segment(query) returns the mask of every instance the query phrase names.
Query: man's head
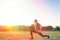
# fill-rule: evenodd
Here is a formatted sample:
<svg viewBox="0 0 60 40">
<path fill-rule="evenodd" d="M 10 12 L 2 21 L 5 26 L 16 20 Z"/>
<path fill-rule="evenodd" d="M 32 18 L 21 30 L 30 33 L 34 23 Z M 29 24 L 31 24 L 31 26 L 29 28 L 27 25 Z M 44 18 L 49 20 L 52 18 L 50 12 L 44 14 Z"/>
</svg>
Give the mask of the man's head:
<svg viewBox="0 0 60 40">
<path fill-rule="evenodd" d="M 38 23 L 38 20 L 36 19 L 35 18 L 34 23 Z"/>
</svg>

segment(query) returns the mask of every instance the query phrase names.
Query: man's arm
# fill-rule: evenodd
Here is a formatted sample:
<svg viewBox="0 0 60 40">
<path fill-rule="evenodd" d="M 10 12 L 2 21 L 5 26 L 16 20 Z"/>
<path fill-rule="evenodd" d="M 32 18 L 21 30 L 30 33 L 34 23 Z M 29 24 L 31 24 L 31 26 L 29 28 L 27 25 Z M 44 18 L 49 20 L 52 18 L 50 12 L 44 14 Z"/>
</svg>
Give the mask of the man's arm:
<svg viewBox="0 0 60 40">
<path fill-rule="evenodd" d="M 40 24 L 39 23 L 40 31 L 42 30 L 42 25 Z"/>
</svg>

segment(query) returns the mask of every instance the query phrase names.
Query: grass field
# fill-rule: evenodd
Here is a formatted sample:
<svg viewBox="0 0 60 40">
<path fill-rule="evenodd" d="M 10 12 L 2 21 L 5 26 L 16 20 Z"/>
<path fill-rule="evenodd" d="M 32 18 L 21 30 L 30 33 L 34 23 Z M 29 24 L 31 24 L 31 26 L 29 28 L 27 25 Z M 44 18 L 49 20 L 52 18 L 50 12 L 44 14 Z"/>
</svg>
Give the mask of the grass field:
<svg viewBox="0 0 60 40">
<path fill-rule="evenodd" d="M 19 32 L 0 32 L 0 40 L 31 40 L 30 37 L 30 36 L 29 32 L 21 31 Z M 60 40 L 60 32 L 54 31 L 51 32 L 51 31 L 47 32 L 42 32 L 43 34 L 47 34 L 51 36 L 51 38 L 54 38 L 51 40 L 55 39 L 53 40 Z M 34 40 L 45 40 L 45 38 L 43 38 L 37 34 L 34 33 Z"/>
</svg>

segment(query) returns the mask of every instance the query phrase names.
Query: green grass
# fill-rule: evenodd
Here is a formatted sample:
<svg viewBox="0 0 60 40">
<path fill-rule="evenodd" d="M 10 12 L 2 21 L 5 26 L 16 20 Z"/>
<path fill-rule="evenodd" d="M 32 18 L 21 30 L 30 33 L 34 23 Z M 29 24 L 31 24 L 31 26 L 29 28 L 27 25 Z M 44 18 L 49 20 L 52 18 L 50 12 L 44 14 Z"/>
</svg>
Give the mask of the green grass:
<svg viewBox="0 0 60 40">
<path fill-rule="evenodd" d="M 19 32 L 0 32 L 0 40 L 30 40 L 30 36 L 29 32 L 21 31 Z M 41 32 L 44 34 L 52 36 L 50 37 L 53 38 L 55 40 L 60 40 L 60 32 L 56 31 L 51 31 L 47 32 Z M 45 40 L 45 38 L 43 38 L 37 34 L 35 32 L 34 35 L 34 40 Z"/>
</svg>

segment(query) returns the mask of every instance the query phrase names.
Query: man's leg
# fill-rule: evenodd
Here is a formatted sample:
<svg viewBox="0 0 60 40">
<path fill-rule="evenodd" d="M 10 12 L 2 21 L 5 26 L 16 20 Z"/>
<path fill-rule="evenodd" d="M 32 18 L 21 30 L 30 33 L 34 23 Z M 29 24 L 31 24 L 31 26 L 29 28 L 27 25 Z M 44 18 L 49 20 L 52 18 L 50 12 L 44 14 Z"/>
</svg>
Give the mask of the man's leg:
<svg viewBox="0 0 60 40">
<path fill-rule="evenodd" d="M 33 30 L 30 30 L 31 39 L 35 39 L 33 37 Z"/>
<path fill-rule="evenodd" d="M 30 34 L 32 39 L 33 39 L 33 32 L 38 34 L 43 37 L 48 37 L 49 39 L 49 35 L 43 35 L 42 33 L 35 30 L 30 30 Z"/>
<path fill-rule="evenodd" d="M 39 33 L 38 31 L 34 30 L 30 30 L 31 39 L 35 38 L 33 36 L 33 32 L 38 34 L 42 36 L 43 37 L 45 36 L 41 34 L 43 33 Z"/>
<path fill-rule="evenodd" d="M 49 39 L 49 35 L 43 35 L 41 32 L 35 31 L 36 33 L 43 37 L 48 37 Z"/>
<path fill-rule="evenodd" d="M 31 39 L 34 39 L 33 34 L 34 33 L 38 33 L 34 30 L 30 30 Z"/>
</svg>

